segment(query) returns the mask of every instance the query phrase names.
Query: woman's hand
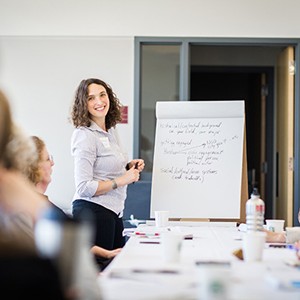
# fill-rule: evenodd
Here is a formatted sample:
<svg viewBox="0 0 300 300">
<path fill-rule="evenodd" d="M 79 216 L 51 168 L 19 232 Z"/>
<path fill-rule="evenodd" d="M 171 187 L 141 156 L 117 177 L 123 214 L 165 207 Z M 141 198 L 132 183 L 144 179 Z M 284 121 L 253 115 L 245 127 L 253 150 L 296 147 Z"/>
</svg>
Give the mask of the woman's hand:
<svg viewBox="0 0 300 300">
<path fill-rule="evenodd" d="M 142 172 L 145 166 L 144 160 L 142 159 L 134 159 L 128 163 L 129 168 L 130 169 L 126 168 L 127 170 L 123 175 L 117 178 L 114 178 L 114 181 L 117 185 L 117 187 L 124 186 L 135 182 L 139 180 L 140 176 L 140 172 Z M 107 193 L 113 189 L 112 180 L 107 180 L 105 181 L 99 181 L 97 190 L 95 194 L 96 196 Z"/>
<path fill-rule="evenodd" d="M 109 259 L 114 257 L 118 254 L 119 254 L 122 249 L 123 248 L 112 249 L 114 250 L 108 250 L 99 246 L 94 245 L 90 250 L 91 252 L 92 253 L 97 256 Z"/>
<path fill-rule="evenodd" d="M 134 159 L 129 163 L 129 167 L 131 168 L 134 167 L 136 169 L 140 172 L 142 172 L 145 166 L 144 160 L 142 159 Z"/>
<path fill-rule="evenodd" d="M 123 177 L 124 177 L 124 181 L 126 185 L 127 184 L 133 183 L 139 180 L 140 175 L 140 171 L 136 168 L 135 167 L 133 164 L 127 172 L 126 170 L 126 172 Z"/>
<path fill-rule="evenodd" d="M 116 248 L 118 249 L 111 250 L 107 250 L 106 257 L 109 259 L 114 257 L 118 254 L 119 254 L 122 249 L 123 248 Z"/>
<path fill-rule="evenodd" d="M 296 251 L 296 255 L 299 261 L 300 259 L 300 241 L 298 241 L 294 243 L 294 246 Z"/>
<path fill-rule="evenodd" d="M 284 243 L 286 242 L 286 238 L 285 233 L 281 232 L 274 232 L 264 229 L 264 232 L 266 232 L 266 242 L 271 243 Z"/>
</svg>

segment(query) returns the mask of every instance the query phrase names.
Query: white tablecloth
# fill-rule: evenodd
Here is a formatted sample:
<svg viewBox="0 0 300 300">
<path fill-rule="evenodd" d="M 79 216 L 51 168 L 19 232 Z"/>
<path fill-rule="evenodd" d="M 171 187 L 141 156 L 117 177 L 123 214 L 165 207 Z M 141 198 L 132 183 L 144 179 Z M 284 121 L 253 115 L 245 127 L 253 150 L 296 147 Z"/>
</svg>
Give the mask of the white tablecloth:
<svg viewBox="0 0 300 300">
<path fill-rule="evenodd" d="M 192 235 L 194 239 L 185 239 L 182 248 L 180 261 L 176 263 L 165 263 L 162 258 L 161 251 L 160 237 L 144 237 L 140 235 L 135 235 L 130 238 L 121 252 L 99 277 L 99 283 L 105 300 L 122 299 L 138 300 L 155 299 L 201 299 L 199 292 L 202 283 L 199 274 L 199 269 L 196 265 L 196 261 L 207 261 L 230 262 L 230 266 L 228 270 L 228 287 L 226 299 L 233 300 L 283 299 L 288 300 L 300 300 L 300 269 L 290 266 L 285 262 L 296 260 L 295 252 L 289 249 L 269 248 L 267 243 L 264 250 L 262 262 L 248 263 L 238 259 L 232 252 L 242 247 L 242 237 L 243 233 L 239 232 L 234 223 L 214 223 L 206 222 L 195 224 L 180 222 L 175 222 L 170 225 L 169 230 L 182 232 L 185 236 Z M 153 226 L 141 225 L 135 230 L 144 233 L 160 233 L 167 228 L 157 228 Z"/>
</svg>

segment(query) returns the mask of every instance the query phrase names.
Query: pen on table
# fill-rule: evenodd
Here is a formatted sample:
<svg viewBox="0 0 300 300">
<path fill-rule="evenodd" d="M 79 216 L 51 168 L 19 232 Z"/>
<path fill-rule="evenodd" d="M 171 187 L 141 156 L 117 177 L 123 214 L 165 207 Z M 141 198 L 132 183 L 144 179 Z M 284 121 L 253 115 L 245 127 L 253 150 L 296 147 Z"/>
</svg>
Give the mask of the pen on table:
<svg viewBox="0 0 300 300">
<path fill-rule="evenodd" d="M 298 251 L 300 250 L 299 247 L 296 246 L 292 244 L 286 244 L 286 248 L 293 250 Z"/>
<path fill-rule="evenodd" d="M 151 233 L 139 232 L 135 232 L 135 235 L 146 236 L 159 236 L 159 233 Z"/>
<path fill-rule="evenodd" d="M 151 240 L 152 241 L 147 240 L 149 241 L 144 240 L 146 241 L 141 241 L 138 243 L 143 244 L 160 244 L 160 241 L 156 241 L 158 240 L 155 241 Z"/>
<path fill-rule="evenodd" d="M 269 244 L 269 248 L 282 248 L 295 249 L 290 247 L 288 246 L 292 246 L 293 245 L 281 244 L 282 243 L 278 244 L 274 243 L 276 244 Z"/>
<path fill-rule="evenodd" d="M 179 274 L 179 271 L 178 270 L 164 269 L 153 270 L 149 269 L 133 269 L 132 272 L 135 273 L 147 273 L 152 274 L 150 273 L 159 274 Z"/>
</svg>

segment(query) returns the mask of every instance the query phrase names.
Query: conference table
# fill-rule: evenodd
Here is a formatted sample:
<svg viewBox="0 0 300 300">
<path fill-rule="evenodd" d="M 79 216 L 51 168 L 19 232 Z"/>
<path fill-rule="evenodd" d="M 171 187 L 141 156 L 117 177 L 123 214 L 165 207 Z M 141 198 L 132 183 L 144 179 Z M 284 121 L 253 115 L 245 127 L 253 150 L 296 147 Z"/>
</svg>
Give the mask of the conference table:
<svg viewBox="0 0 300 300">
<path fill-rule="evenodd" d="M 235 222 L 187 222 L 181 221 L 169 222 L 169 226 L 165 228 L 156 228 L 153 221 L 147 221 L 146 224 L 141 224 L 129 233 L 130 237 L 122 250 L 99 276 L 99 282 L 104 300 L 123 299 L 139 300 L 154 299 L 223 299 L 234 300 L 283 299 L 287 300 L 300 299 L 300 268 L 296 257 L 295 250 L 287 248 L 280 248 L 274 243 L 272 248 L 267 242 L 264 247 L 262 261 L 256 262 L 246 262 L 234 254 L 237 250 L 242 249 L 242 239 L 245 232 L 239 230 Z M 223 271 L 226 278 L 226 294 L 218 298 L 211 298 L 203 296 L 203 271 L 218 265 L 217 273 Z M 162 254 L 161 236 L 165 230 L 180 232 L 184 237 L 179 262 L 164 262 Z M 206 262 L 206 269 L 203 269 L 203 262 Z"/>
</svg>

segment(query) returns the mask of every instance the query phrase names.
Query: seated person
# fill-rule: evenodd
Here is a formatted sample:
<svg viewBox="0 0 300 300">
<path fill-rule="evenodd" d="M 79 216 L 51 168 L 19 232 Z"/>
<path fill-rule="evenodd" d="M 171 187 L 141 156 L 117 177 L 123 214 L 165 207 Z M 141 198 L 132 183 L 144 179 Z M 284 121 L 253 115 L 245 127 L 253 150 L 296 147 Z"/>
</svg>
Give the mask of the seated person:
<svg viewBox="0 0 300 300">
<path fill-rule="evenodd" d="M 0 165 L 1 169 L 0 174 L 0 227 L 3 234 L 7 234 L 11 239 L 22 240 L 21 244 L 26 248 L 26 252 L 34 253 L 35 249 L 33 241 L 33 227 L 38 215 L 40 211 L 47 208 L 48 204 L 42 199 L 42 197 L 34 192 L 34 187 L 23 175 L 29 164 L 33 163 L 36 159 L 36 153 L 34 144 L 24 135 L 20 128 L 15 125 L 12 119 L 9 103 L 4 94 L 0 92 Z"/>
<path fill-rule="evenodd" d="M 264 231 L 267 233 L 266 240 L 267 242 L 272 243 L 290 243 L 288 244 L 294 243 L 300 241 L 300 230 L 295 232 L 294 234 L 287 234 L 287 232 L 274 232 L 267 230 Z M 298 221 L 300 224 L 300 212 L 298 215 Z"/>
<path fill-rule="evenodd" d="M 271 243 L 287 243 L 286 236 L 285 232 L 275 232 L 268 230 L 265 229 L 264 231 L 265 231 L 267 235 L 266 236 L 266 242 Z M 291 241 L 288 243 L 292 243 L 296 241 Z M 300 241 L 300 237 L 299 235 L 299 239 Z"/>
<path fill-rule="evenodd" d="M 51 177 L 52 173 L 52 167 L 54 166 L 54 162 L 53 157 L 49 154 L 46 146 L 43 140 L 36 136 L 32 136 L 31 138 L 35 145 L 38 157 L 37 161 L 33 164 L 31 164 L 27 172 L 28 174 L 28 178 L 32 181 L 35 186 L 37 191 L 43 195 L 47 201 L 50 201 L 45 193 L 52 179 Z M 99 256 L 106 259 L 102 265 L 100 265 L 101 272 L 121 250 L 121 248 L 116 249 L 112 250 L 108 250 L 95 245 L 90 248 L 92 253 L 96 258 Z M 63 210 L 58 207 L 52 202 L 50 202 L 61 215 L 65 214 Z"/>
<path fill-rule="evenodd" d="M 35 231 L 45 213 L 52 210 L 53 206 L 42 194 L 36 191 L 36 187 L 24 175 L 28 176 L 31 165 L 35 164 L 38 157 L 35 145 L 30 138 L 23 134 L 20 129 L 13 122 L 8 101 L 0 90 L 0 267 L 1 289 L 8 292 L 15 299 L 15 292 L 33 299 L 66 299 L 71 300 L 98 299 L 102 298 L 100 287 L 98 283 L 98 270 L 88 247 L 76 247 L 78 254 L 75 258 L 67 253 L 74 268 L 76 276 L 70 270 L 68 274 L 64 272 L 65 260 L 55 259 L 58 257 L 43 257 L 37 247 Z M 59 244 L 61 249 L 69 245 L 63 238 Z M 8 269 L 14 271 L 8 273 Z M 47 290 L 41 288 L 47 286 Z"/>
</svg>

